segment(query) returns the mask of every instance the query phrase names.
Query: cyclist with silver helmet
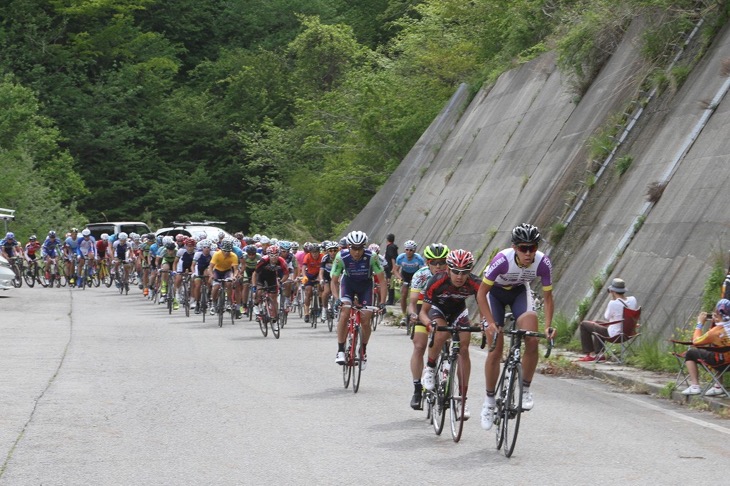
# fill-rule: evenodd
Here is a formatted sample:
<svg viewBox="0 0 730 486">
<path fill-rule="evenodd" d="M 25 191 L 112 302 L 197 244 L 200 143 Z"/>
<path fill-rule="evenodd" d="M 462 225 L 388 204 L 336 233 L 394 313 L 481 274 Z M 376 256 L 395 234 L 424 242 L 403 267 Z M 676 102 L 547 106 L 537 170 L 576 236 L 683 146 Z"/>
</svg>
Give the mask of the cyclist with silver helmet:
<svg viewBox="0 0 730 486">
<path fill-rule="evenodd" d="M 248 307 L 249 295 L 251 284 L 251 280 L 257 266 L 262 257 L 257 251 L 256 245 L 250 244 L 245 246 L 243 260 L 241 264 L 243 276 L 242 295 L 241 306 L 242 304 L 242 313 L 244 314 L 248 313 Z"/>
<path fill-rule="evenodd" d="M 131 264 L 133 260 L 133 252 L 131 246 L 128 241 L 128 235 L 124 232 L 120 232 L 113 244 L 113 253 L 114 257 L 113 264 L 115 274 L 119 272 L 120 261 L 124 266 L 125 271 L 126 271 L 128 275 L 131 269 Z M 117 288 L 121 285 L 117 282 Z"/>
<path fill-rule="evenodd" d="M 282 273 L 282 280 L 286 280 L 289 275 L 289 269 L 285 260 L 279 256 L 279 250 L 278 246 L 269 246 L 267 249 L 267 255 L 262 257 L 258 263 L 252 277 L 251 286 L 255 296 L 255 306 L 254 311 L 257 316 L 261 313 L 259 306 L 263 298 L 264 289 L 270 295 L 272 303 L 272 328 L 277 329 L 278 303 L 278 283 L 279 279 L 278 272 L 280 269 Z M 263 285 L 263 288 L 257 290 L 257 285 Z"/>
<path fill-rule="evenodd" d="M 78 257 L 78 228 L 72 228 L 69 234 L 63 243 L 63 247 L 65 262 L 66 273 L 69 277 L 69 283 L 72 287 L 76 282 L 75 276 L 81 274 L 81 267 L 73 268 L 73 262 L 74 258 Z"/>
<path fill-rule="evenodd" d="M 408 290 L 412 278 L 417 270 L 425 266 L 425 261 L 421 255 L 416 252 L 417 248 L 416 241 L 409 240 L 404 243 L 404 252 L 397 257 L 393 271 L 396 278 L 401 280 L 401 292 L 400 305 L 402 314 L 401 325 L 405 325 L 407 317 Z"/>
<path fill-rule="evenodd" d="M 500 362 L 504 342 L 502 330 L 504 325 L 505 307 L 509 306 L 514 317 L 517 328 L 538 332 L 538 318 L 535 312 L 529 284 L 538 278 L 541 280 L 544 296 L 545 329 L 549 339 L 556 335 L 552 325 L 554 306 L 552 292 L 552 265 L 548 256 L 538 250 L 540 235 L 538 228 L 530 224 L 524 223 L 513 228 L 511 235 L 512 247 L 499 251 L 485 269 L 477 298 L 483 325 L 491 345 L 492 336 L 498 331 L 496 349 L 488 354 L 485 365 L 486 387 L 486 396 L 482 410 L 481 419 L 482 428 L 489 430 L 493 423 L 495 404 L 495 391 L 500 370 Z M 522 410 L 532 410 L 534 403 L 530 387 L 538 361 L 538 340 L 534 337 L 526 337 L 523 359 L 523 385 Z"/>
<path fill-rule="evenodd" d="M 87 228 L 81 232 L 81 236 L 77 240 L 79 260 L 78 275 L 80 275 L 78 282 L 79 287 L 83 287 L 83 276 L 82 271 L 86 258 L 90 261 L 95 272 L 96 270 L 95 263 L 97 258 L 96 249 L 96 239 L 91 235 L 91 231 Z"/>
<path fill-rule="evenodd" d="M 479 277 L 472 273 L 474 258 L 471 252 L 461 249 L 449 251 L 446 258 L 448 270 L 434 274 L 428 281 L 424 290 L 423 303 L 419 316 L 421 324 L 430 330 L 432 325 L 441 326 L 451 325 L 461 327 L 470 327 L 469 312 L 466 303 L 466 299 L 477 294 L 480 284 Z M 428 390 L 433 390 L 435 386 L 436 361 L 444 343 L 451 335 L 448 331 L 435 332 L 432 348 L 428 347 L 428 359 L 422 375 L 422 386 Z M 470 357 L 469 352 L 470 332 L 460 332 L 461 343 L 460 352 L 462 376 L 468 388 L 470 374 Z M 463 420 L 468 420 L 470 416 L 469 404 L 465 403 Z"/>
<path fill-rule="evenodd" d="M 412 322 L 412 329 L 413 351 L 410 363 L 414 388 L 414 392 L 410 406 L 415 410 L 421 410 L 422 386 L 421 378 L 424 368 L 424 357 L 428 340 L 428 330 L 424 324 L 420 322 L 418 315 L 422 309 L 423 297 L 428 281 L 434 274 L 445 271 L 447 267 L 446 259 L 449 253 L 449 247 L 440 243 L 433 243 L 424 250 L 424 256 L 428 266 L 419 269 L 413 276 L 410 287 L 409 300 L 409 317 Z"/>
<path fill-rule="evenodd" d="M 334 308 L 327 308 L 329 300 L 329 296 L 333 293 L 331 282 L 331 270 L 339 250 L 339 244 L 335 241 L 328 241 L 326 247 L 326 252 L 322 259 L 320 268 L 319 277 L 322 287 L 322 300 L 323 304 L 322 308 L 326 316 L 330 317 L 334 316 Z"/>
<path fill-rule="evenodd" d="M 37 253 L 40 249 L 42 245 L 38 240 L 35 234 L 34 234 L 29 237 L 29 241 L 24 247 L 24 251 L 27 262 L 35 261 L 37 258 Z"/>
<path fill-rule="evenodd" d="M 233 245 L 231 241 L 224 239 L 220 244 L 220 251 L 216 251 L 211 260 L 210 267 L 213 279 L 212 299 L 213 305 L 212 312 L 224 313 L 226 309 L 219 309 L 215 308 L 219 291 L 220 283 L 216 281 L 231 278 L 235 280 L 238 275 L 238 265 L 239 263 L 237 255 L 233 252 Z M 235 295 L 232 291 L 232 282 L 225 282 L 225 290 L 231 302 L 237 305 L 235 301 Z"/>
<path fill-rule="evenodd" d="M 339 297 L 337 302 L 342 304 L 343 308 L 339 316 L 337 328 L 338 351 L 336 357 L 336 364 L 345 365 L 345 344 L 347 336 L 347 325 L 353 300 L 357 298 L 362 306 L 372 305 L 373 275 L 384 275 L 384 271 L 376 255 L 372 254 L 366 247 L 368 241 L 366 233 L 359 231 L 352 231 L 347 236 L 348 250 L 341 250 L 335 261 L 330 273 L 332 280 L 333 290 Z M 365 369 L 367 362 L 367 346 L 372 330 L 371 325 L 372 311 L 363 311 L 361 324 L 363 333 L 362 347 L 363 357 L 360 369 Z M 381 313 L 384 309 L 387 292 L 386 286 L 380 286 Z"/>
<path fill-rule="evenodd" d="M 281 271 L 279 276 L 282 281 L 282 292 L 284 296 L 287 307 L 287 313 L 289 307 L 295 286 L 297 282 L 296 279 L 299 272 L 298 262 L 294 255 L 291 252 L 291 243 L 287 241 L 281 241 L 279 244 L 280 251 L 279 256 L 285 260 L 289 269 L 289 275 L 287 279 L 283 280 L 283 274 Z"/>
<path fill-rule="evenodd" d="M 209 277 L 211 273 L 209 269 L 212 258 L 211 248 L 212 242 L 208 239 L 203 239 L 197 244 L 195 253 L 193 259 L 193 274 L 192 297 L 195 301 L 195 314 L 200 314 L 201 301 L 200 303 L 201 289 L 202 285 L 209 285 Z"/>
</svg>

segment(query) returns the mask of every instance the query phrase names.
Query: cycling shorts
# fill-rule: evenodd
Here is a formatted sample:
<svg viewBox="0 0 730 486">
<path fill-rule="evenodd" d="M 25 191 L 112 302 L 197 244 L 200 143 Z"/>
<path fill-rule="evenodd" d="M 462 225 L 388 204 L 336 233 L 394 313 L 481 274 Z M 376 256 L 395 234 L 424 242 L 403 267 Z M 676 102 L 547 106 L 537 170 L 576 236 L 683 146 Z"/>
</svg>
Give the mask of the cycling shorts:
<svg viewBox="0 0 730 486">
<path fill-rule="evenodd" d="M 372 305 L 372 292 L 373 288 L 371 279 L 363 281 L 352 281 L 345 276 L 341 279 L 340 292 L 340 300 L 347 305 L 351 305 L 355 297 L 357 297 L 360 304 L 364 306 Z"/>
<path fill-rule="evenodd" d="M 533 310 L 533 306 L 531 296 L 531 292 L 528 292 L 524 284 L 507 289 L 500 287 L 492 287 L 487 296 L 491 312 L 495 322 L 498 327 L 504 327 L 505 307 L 509 306 L 513 315 L 516 320 L 528 310 Z"/>
<path fill-rule="evenodd" d="M 317 284 L 318 282 L 318 274 L 311 274 L 305 273 L 307 280 L 307 284 L 306 282 L 305 287 L 308 286 L 314 286 L 316 282 Z"/>
<path fill-rule="evenodd" d="M 224 271 L 222 271 L 215 269 L 213 271 L 213 278 L 216 279 L 224 279 L 231 278 L 232 276 L 232 271 L 231 269 Z M 214 282 L 214 284 L 219 284 L 216 282 Z"/>
<path fill-rule="evenodd" d="M 401 271 L 402 281 L 402 285 L 406 286 L 410 285 L 410 284 L 415 273 L 409 273 Z"/>
<path fill-rule="evenodd" d="M 470 322 L 467 308 L 465 304 L 460 312 L 450 313 L 446 314 L 437 307 L 432 305 L 428 315 L 431 320 L 439 319 L 444 319 L 448 325 L 455 325 L 461 327 L 467 327 L 471 326 L 471 322 Z"/>
</svg>

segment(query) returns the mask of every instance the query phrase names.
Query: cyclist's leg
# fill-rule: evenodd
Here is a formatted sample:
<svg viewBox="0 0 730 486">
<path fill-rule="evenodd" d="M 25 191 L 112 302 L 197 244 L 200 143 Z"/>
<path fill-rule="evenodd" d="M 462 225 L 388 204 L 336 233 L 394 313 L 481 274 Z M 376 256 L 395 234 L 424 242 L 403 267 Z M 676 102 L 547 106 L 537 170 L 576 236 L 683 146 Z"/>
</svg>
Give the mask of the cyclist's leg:
<svg viewBox="0 0 730 486">
<path fill-rule="evenodd" d="M 460 346 L 460 353 L 461 363 L 459 372 L 462 386 L 468 386 L 471 366 L 469 348 L 471 336 L 471 332 L 459 332 Z M 471 325 L 469 317 L 468 309 L 465 307 L 463 311 L 455 319 L 454 324 L 463 327 L 467 327 Z"/>
<path fill-rule="evenodd" d="M 505 306 L 510 303 L 509 299 L 510 297 L 504 289 L 493 287 L 487 296 L 491 312 L 500 331 L 497 336 L 497 340 L 495 349 L 489 352 L 485 364 L 485 375 L 487 395 L 493 397 L 499 375 L 501 359 L 503 352 L 504 340 L 504 336 L 501 330 L 504 326 Z"/>
<path fill-rule="evenodd" d="M 529 289 L 523 286 L 523 291 L 516 296 L 511 308 L 516 320 L 516 328 L 532 331 L 538 331 L 538 319 L 537 314 L 528 308 L 528 295 Z M 525 337 L 525 351 L 522 357 L 523 369 L 523 383 L 528 389 L 532 380 L 538 361 L 538 339 L 534 337 Z"/>
<path fill-rule="evenodd" d="M 304 309 L 305 319 L 308 320 L 309 316 L 311 301 L 313 289 L 308 281 L 304 288 L 305 294 Z"/>
</svg>

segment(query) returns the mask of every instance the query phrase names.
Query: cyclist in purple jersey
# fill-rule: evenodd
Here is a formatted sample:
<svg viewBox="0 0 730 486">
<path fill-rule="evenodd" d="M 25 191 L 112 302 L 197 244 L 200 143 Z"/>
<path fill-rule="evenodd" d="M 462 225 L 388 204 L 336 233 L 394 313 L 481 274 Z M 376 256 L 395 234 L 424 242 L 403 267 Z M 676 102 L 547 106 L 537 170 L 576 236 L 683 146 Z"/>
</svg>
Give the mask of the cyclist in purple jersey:
<svg viewBox="0 0 730 486">
<path fill-rule="evenodd" d="M 555 330 L 551 327 L 554 308 L 552 292 L 552 268 L 549 258 L 544 253 L 537 251 L 540 235 L 538 228 L 532 225 L 524 223 L 512 229 L 512 246 L 498 253 L 484 271 L 484 276 L 477 294 L 477 301 L 486 333 L 490 344 L 494 333 L 498 332 L 496 348 L 489 353 L 485 365 L 486 387 L 486 396 L 482 411 L 482 427 L 487 430 L 492 427 L 495 404 L 495 389 L 499 375 L 503 344 L 503 336 L 502 329 L 504 325 L 505 307 L 509 306 L 516 320 L 516 328 L 534 331 L 538 331 L 538 318 L 533 306 L 529 284 L 539 276 L 543 285 L 546 334 L 550 340 L 555 337 Z M 526 337 L 525 342 L 522 408 L 530 411 L 534 404 L 530 386 L 538 360 L 538 340 L 533 337 Z"/>
</svg>

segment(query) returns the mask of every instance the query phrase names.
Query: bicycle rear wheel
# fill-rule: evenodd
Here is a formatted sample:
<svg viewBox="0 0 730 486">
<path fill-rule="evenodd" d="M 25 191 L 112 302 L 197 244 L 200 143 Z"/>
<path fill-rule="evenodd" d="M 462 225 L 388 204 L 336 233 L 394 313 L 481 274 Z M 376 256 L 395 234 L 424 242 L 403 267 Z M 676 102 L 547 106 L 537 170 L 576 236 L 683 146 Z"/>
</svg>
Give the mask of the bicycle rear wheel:
<svg viewBox="0 0 730 486">
<path fill-rule="evenodd" d="M 362 349 L 362 330 L 358 325 L 354 337 L 353 352 L 351 356 L 353 360 L 353 392 L 357 393 L 359 389 L 362 369 L 362 362 L 364 357 L 364 353 Z"/>
<path fill-rule="evenodd" d="M 446 382 L 442 380 L 442 376 L 444 376 L 444 361 L 443 356 L 441 356 L 436 368 L 435 387 L 433 391 L 432 418 L 432 424 L 436 435 L 441 435 L 445 422 L 446 411 L 445 404 L 445 390 Z"/>
<path fill-rule="evenodd" d="M 508 380 L 505 407 L 505 416 L 502 424 L 504 440 L 504 453 L 506 457 L 511 457 L 516 443 L 522 410 L 522 393 L 523 389 L 522 380 L 522 367 L 521 363 L 516 363 Z"/>
<path fill-rule="evenodd" d="M 505 404 L 506 402 L 506 389 L 505 385 L 507 372 L 507 368 L 505 366 L 501 372 L 496 389 L 495 396 L 496 403 L 494 424 L 496 431 L 496 449 L 500 450 L 504 441 L 504 431 L 502 424 L 505 420 L 504 416 L 506 408 Z"/>
<path fill-rule="evenodd" d="M 21 264 L 16 260 L 10 265 L 14 273 L 14 277 L 12 281 L 12 285 L 16 288 L 20 288 L 22 286 L 23 278 L 22 274 L 24 272 L 22 264 Z"/>
<path fill-rule="evenodd" d="M 461 367 L 461 355 L 458 355 L 456 360 L 452 362 L 449 374 L 449 383 L 448 388 L 450 397 L 449 401 L 450 405 L 450 420 L 452 437 L 455 442 L 459 442 L 463 429 L 465 404 L 466 400 L 466 383 L 461 376 L 462 372 Z"/>
<path fill-rule="evenodd" d="M 113 280 L 110 271 L 109 267 L 105 262 L 101 267 L 100 271 L 101 279 L 104 284 L 107 288 L 111 287 Z"/>
<path fill-rule="evenodd" d="M 191 309 L 190 301 L 190 297 L 189 280 L 185 279 L 183 280 L 182 299 L 183 300 L 182 304 L 184 308 L 186 317 L 190 317 L 190 307 Z"/>
<path fill-rule="evenodd" d="M 218 324 L 221 328 L 223 324 L 223 318 L 225 311 L 225 285 L 220 285 L 217 302 Z"/>
<path fill-rule="evenodd" d="M 268 334 L 268 312 L 265 308 L 257 317 L 257 319 L 259 323 L 260 329 L 265 338 Z"/>
</svg>

